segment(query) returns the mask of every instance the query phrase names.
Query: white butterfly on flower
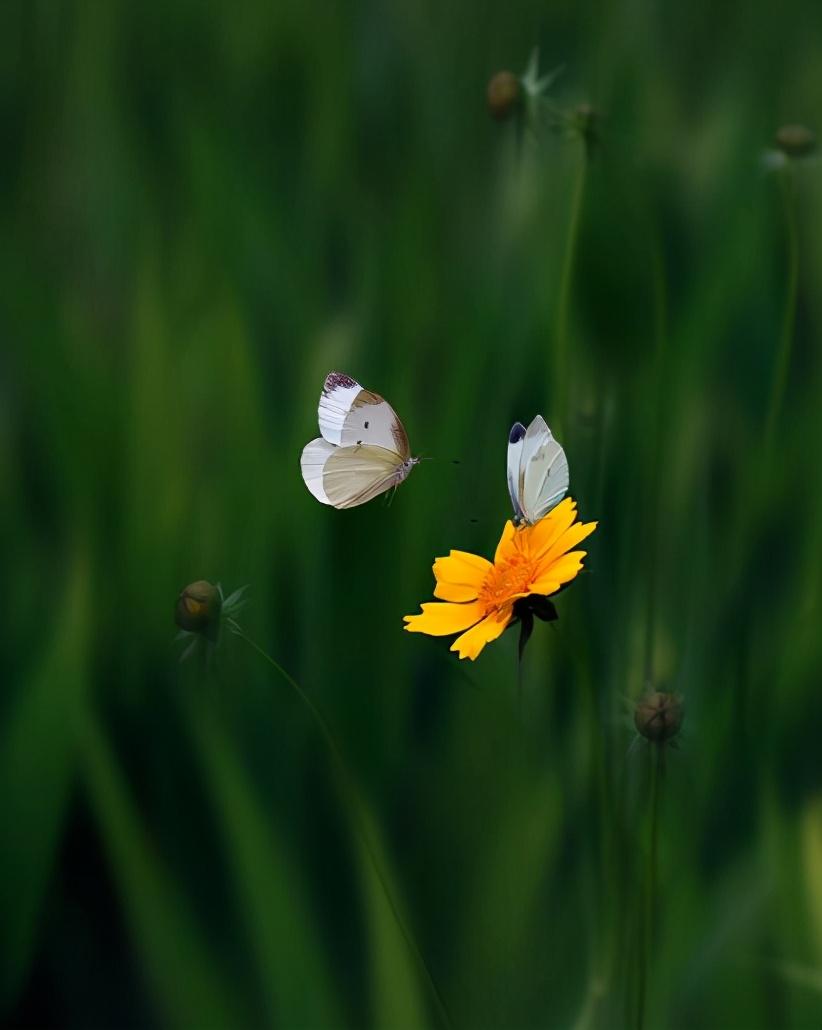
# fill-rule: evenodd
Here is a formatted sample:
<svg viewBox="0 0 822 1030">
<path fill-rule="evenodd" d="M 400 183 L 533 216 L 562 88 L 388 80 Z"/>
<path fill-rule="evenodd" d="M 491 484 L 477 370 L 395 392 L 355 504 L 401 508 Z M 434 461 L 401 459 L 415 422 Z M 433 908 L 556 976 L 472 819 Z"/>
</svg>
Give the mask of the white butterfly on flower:
<svg viewBox="0 0 822 1030">
<path fill-rule="evenodd" d="M 392 407 L 380 396 L 365 389 L 353 379 L 339 372 L 331 372 L 325 380 L 319 402 L 318 417 L 321 436 L 306 445 L 301 454 L 301 472 L 309 491 L 321 502 L 339 509 L 357 506 L 402 483 L 420 459 L 411 456 L 406 431 Z"/>
<path fill-rule="evenodd" d="M 514 511 L 514 524 L 518 526 L 523 524 L 532 525 L 542 519 L 562 500 L 569 487 L 569 471 L 568 462 L 563 448 L 558 444 L 542 416 L 537 415 L 527 428 L 517 421 L 510 430 L 507 457 L 507 475 L 509 491 Z"/>
</svg>

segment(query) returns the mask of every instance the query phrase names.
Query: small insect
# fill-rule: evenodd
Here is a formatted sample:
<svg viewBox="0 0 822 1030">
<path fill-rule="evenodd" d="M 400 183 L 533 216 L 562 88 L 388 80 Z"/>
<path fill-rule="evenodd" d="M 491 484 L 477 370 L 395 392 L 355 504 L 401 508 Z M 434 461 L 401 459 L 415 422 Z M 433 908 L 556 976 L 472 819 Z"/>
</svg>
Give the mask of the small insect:
<svg viewBox="0 0 822 1030">
<path fill-rule="evenodd" d="M 301 454 L 301 473 L 308 489 L 320 502 L 341 509 L 360 505 L 403 482 L 420 459 L 411 456 L 407 433 L 393 409 L 381 396 L 367 390 L 347 375 L 332 371 L 325 380 L 319 402 L 318 419 L 321 436 L 306 445 Z"/>
<path fill-rule="evenodd" d="M 564 449 L 558 444 L 542 416 L 537 415 L 527 428 L 517 421 L 510 430 L 507 457 L 507 475 L 509 492 L 514 510 L 513 523 L 518 526 L 524 524 L 532 525 L 544 517 L 562 500 L 569 487 L 569 468 Z"/>
</svg>

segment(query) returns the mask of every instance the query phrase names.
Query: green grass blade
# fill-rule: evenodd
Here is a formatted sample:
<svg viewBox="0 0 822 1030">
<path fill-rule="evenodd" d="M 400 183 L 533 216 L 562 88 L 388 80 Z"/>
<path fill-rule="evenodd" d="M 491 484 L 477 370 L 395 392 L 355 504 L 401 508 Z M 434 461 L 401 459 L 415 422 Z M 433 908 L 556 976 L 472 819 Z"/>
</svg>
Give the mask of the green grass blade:
<svg viewBox="0 0 822 1030">
<path fill-rule="evenodd" d="M 372 1015 L 374 1027 L 390 1027 L 396 1030 L 414 1030 L 434 1024 L 427 1020 L 423 988 L 396 915 L 391 908 L 387 897 L 398 899 L 400 894 L 392 878 L 376 825 L 362 807 L 361 814 L 372 855 L 360 834 L 357 835 L 357 850 L 361 872 L 369 936 L 372 980 Z M 375 860 L 387 881 L 387 886 L 382 884 L 377 874 Z"/>
<path fill-rule="evenodd" d="M 0 853 L 3 865 L 0 888 L 0 1011 L 12 1003 L 29 965 L 35 944 L 44 897 L 52 872 L 74 780 L 76 751 L 74 714 L 87 686 L 88 608 L 89 585 L 87 564 L 78 558 L 56 610 L 59 614 L 53 637 L 30 678 L 24 682 L 0 741 L 0 796 L 3 800 L 3 816 L 0 820 Z"/>
<path fill-rule="evenodd" d="M 201 760 L 202 771 L 212 796 L 234 878 L 235 892 L 245 920 L 272 1024 L 290 1027 L 313 1027 L 334 1028 L 345 1024 L 336 999 L 334 984 L 309 907 L 303 895 L 303 886 L 297 869 L 255 793 L 232 746 L 210 712 L 203 708 L 190 711 L 189 720 Z"/>
<path fill-rule="evenodd" d="M 235 1028 L 249 1025 L 248 1016 L 241 1010 L 209 946 L 204 929 L 195 922 L 179 889 L 156 853 L 128 795 L 125 782 L 101 730 L 94 718 L 87 714 L 83 727 L 83 744 L 85 783 L 90 803 L 107 852 L 114 880 L 118 885 L 125 916 L 136 949 L 142 961 L 151 990 L 167 1024 L 176 1027 Z"/>
</svg>

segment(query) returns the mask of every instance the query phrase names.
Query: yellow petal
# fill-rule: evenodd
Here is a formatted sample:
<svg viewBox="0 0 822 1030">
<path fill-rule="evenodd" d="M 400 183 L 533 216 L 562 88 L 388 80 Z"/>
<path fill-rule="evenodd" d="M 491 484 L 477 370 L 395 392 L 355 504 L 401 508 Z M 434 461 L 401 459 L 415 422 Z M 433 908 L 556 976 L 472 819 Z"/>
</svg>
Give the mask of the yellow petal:
<svg viewBox="0 0 822 1030">
<path fill-rule="evenodd" d="M 436 559 L 432 569 L 437 580 L 434 596 L 446 601 L 457 602 L 472 601 L 476 599 L 485 577 L 492 566 L 486 559 L 466 552 L 452 550 L 449 556 Z"/>
<path fill-rule="evenodd" d="M 513 616 L 512 606 L 507 606 L 490 615 L 456 639 L 451 646 L 450 650 L 459 652 L 460 659 L 469 658 L 474 661 L 486 644 L 498 638 L 509 624 Z"/>
<path fill-rule="evenodd" d="M 554 542 L 573 524 L 576 517 L 576 502 L 568 496 L 546 516 L 532 527 L 525 529 L 522 543 L 530 552 L 533 557 L 538 558 L 551 547 Z"/>
<path fill-rule="evenodd" d="M 540 558 L 540 566 L 544 568 L 550 563 L 555 561 L 580 542 L 589 536 L 598 526 L 597 522 L 590 523 L 576 523 L 559 536 Z"/>
<path fill-rule="evenodd" d="M 453 549 L 449 553 L 449 558 L 471 567 L 484 575 L 487 571 L 491 564 L 486 558 L 472 553 Z M 437 559 L 441 561 L 447 559 Z"/>
<path fill-rule="evenodd" d="M 508 520 L 505 525 L 504 529 L 496 550 L 494 562 L 498 564 L 514 547 L 514 541 L 518 532 L 513 525 L 512 521 Z"/>
<path fill-rule="evenodd" d="M 465 630 L 480 620 L 485 613 L 484 607 L 478 602 L 463 604 L 430 602 L 421 605 L 421 614 L 403 617 L 406 624 L 404 628 L 410 632 L 419 632 L 437 636 L 447 635 Z"/>
<path fill-rule="evenodd" d="M 547 595 L 556 592 L 561 585 L 572 580 L 582 568 L 582 561 L 588 552 L 582 551 L 576 551 L 565 555 L 550 565 L 531 586 L 531 593 Z"/>
<path fill-rule="evenodd" d="M 476 600 L 478 596 L 478 589 L 462 584 L 451 583 L 443 580 L 439 580 L 434 589 L 434 597 L 444 601 L 462 603 Z"/>
</svg>

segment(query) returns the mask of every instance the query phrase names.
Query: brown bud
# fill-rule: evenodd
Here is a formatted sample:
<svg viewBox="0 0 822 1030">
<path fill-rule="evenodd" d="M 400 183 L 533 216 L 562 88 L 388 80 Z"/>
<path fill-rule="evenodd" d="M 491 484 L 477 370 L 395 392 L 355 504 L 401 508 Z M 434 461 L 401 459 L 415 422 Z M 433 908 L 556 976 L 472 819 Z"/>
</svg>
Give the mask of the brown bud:
<svg viewBox="0 0 822 1030">
<path fill-rule="evenodd" d="M 188 585 L 179 595 L 175 611 L 175 621 L 178 627 L 188 632 L 200 634 L 215 642 L 218 635 L 222 598 L 219 589 L 204 579 Z"/>
<path fill-rule="evenodd" d="M 655 743 L 663 743 L 673 738 L 680 730 L 685 715 L 681 697 L 673 693 L 651 692 L 640 699 L 635 708 L 634 720 L 637 731 L 645 738 Z"/>
<path fill-rule="evenodd" d="M 487 100 L 489 111 L 492 117 L 499 121 L 508 119 L 522 103 L 522 88 L 520 80 L 515 74 L 509 71 L 500 71 L 491 78 L 487 87 Z"/>
<path fill-rule="evenodd" d="M 784 125 L 776 132 L 775 139 L 776 146 L 787 156 L 793 158 L 801 158 L 812 154 L 816 149 L 817 142 L 815 134 L 807 128 L 801 125 Z"/>
</svg>

